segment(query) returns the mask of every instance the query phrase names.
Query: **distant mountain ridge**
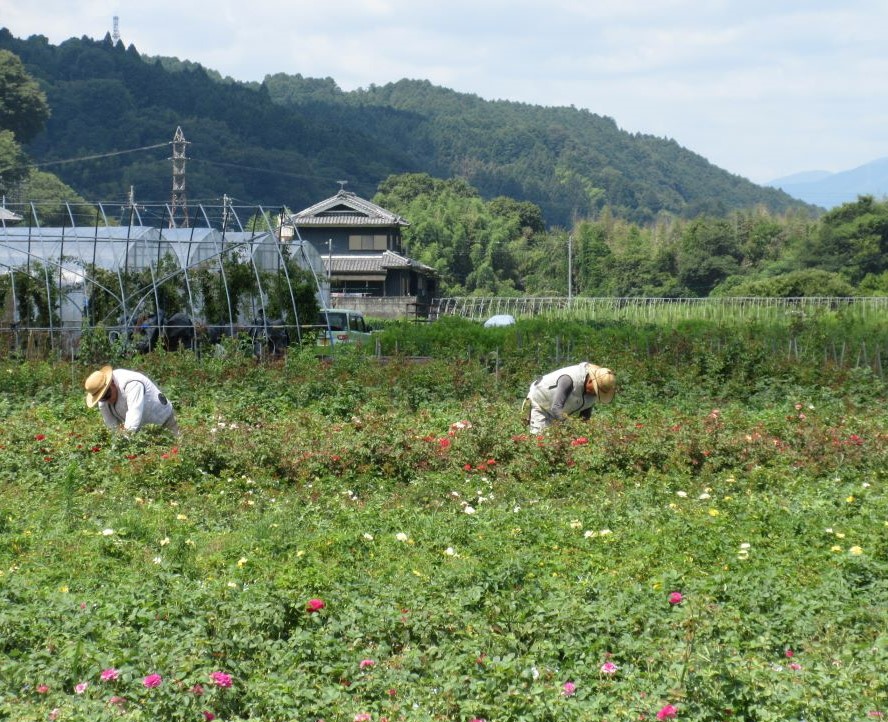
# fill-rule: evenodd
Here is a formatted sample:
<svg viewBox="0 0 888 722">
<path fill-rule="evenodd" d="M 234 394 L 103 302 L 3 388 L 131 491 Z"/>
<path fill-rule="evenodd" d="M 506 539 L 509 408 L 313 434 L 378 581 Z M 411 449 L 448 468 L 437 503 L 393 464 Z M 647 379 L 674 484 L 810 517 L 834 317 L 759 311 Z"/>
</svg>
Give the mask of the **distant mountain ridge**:
<svg viewBox="0 0 888 722">
<path fill-rule="evenodd" d="M 88 199 L 124 199 L 132 186 L 139 201 L 150 202 L 170 198 L 169 149 L 135 153 L 129 149 L 156 148 L 181 126 L 188 141 L 187 189 L 190 199 L 221 199 L 224 195 L 247 204 L 284 205 L 298 211 L 332 194 L 339 179 L 348 180 L 350 190 L 369 198 L 387 177 L 404 173 L 426 173 L 437 178 L 463 178 L 486 199 L 502 196 L 539 205 L 547 224 L 568 227 L 578 218 L 592 218 L 605 209 L 632 222 L 651 223 L 662 214 L 684 217 L 725 214 L 733 210 L 764 207 L 775 213 L 797 210 L 813 214 L 817 210 L 777 189 L 761 186 L 719 168 L 673 140 L 621 130 L 613 119 L 573 107 L 544 107 L 505 101 L 489 101 L 415 79 L 345 93 L 331 80 L 281 74 L 268 75 L 262 84 L 236 82 L 194 63 L 173 58 L 149 58 L 113 39 L 72 38 L 54 47 L 42 35 L 19 40 L 0 27 L 0 47 L 16 53 L 47 94 L 52 113 L 44 132 L 25 148 L 32 158 Z"/>
<path fill-rule="evenodd" d="M 888 195 L 888 157 L 884 157 L 850 170 L 834 173 L 826 171 L 810 171 L 798 173 L 771 181 L 765 185 L 780 189 L 793 197 L 823 208 L 830 209 L 847 202 L 853 202 L 860 196 L 869 195 L 880 201 Z"/>
</svg>

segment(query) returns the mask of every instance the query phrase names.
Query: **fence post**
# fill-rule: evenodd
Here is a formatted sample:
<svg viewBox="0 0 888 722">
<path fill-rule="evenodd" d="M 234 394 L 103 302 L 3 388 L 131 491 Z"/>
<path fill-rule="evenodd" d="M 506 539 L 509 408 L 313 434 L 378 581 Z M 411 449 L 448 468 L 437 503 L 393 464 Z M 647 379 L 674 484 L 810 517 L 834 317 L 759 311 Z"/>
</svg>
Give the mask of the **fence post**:
<svg viewBox="0 0 888 722">
<path fill-rule="evenodd" d="M 861 357 L 863 360 L 863 365 L 869 365 L 869 361 L 866 349 L 865 341 L 861 340 L 861 347 L 858 353 L 857 360 L 855 366 L 856 368 L 861 366 Z"/>
</svg>

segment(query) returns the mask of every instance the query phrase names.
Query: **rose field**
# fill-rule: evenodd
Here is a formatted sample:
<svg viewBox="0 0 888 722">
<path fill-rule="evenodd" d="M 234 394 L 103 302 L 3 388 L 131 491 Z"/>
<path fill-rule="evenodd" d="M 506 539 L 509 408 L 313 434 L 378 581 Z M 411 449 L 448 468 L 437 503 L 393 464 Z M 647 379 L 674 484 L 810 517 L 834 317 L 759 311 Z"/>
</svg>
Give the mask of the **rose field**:
<svg viewBox="0 0 888 722">
<path fill-rule="evenodd" d="M 391 324 L 378 332 L 377 352 L 351 348 L 321 359 L 310 349 L 292 349 L 280 360 L 256 361 L 233 344 L 222 353 L 160 352 L 136 357 L 39 360 L 8 354 L 0 368 L 0 720 L 256 720 L 305 722 L 717 720 L 835 722 L 888 718 L 888 389 L 882 367 L 888 342 L 885 320 L 847 323 L 827 318 L 785 328 L 691 324 L 677 327 L 530 321 L 499 330 L 455 320 L 424 325 Z M 152 427 L 131 437 L 111 435 L 84 402 L 83 378 L 108 361 L 152 376 L 174 402 L 183 434 L 178 440 Z M 582 359 L 613 367 L 620 383 L 616 399 L 586 421 L 571 419 L 540 437 L 528 436 L 520 404 L 533 377 Z"/>
</svg>

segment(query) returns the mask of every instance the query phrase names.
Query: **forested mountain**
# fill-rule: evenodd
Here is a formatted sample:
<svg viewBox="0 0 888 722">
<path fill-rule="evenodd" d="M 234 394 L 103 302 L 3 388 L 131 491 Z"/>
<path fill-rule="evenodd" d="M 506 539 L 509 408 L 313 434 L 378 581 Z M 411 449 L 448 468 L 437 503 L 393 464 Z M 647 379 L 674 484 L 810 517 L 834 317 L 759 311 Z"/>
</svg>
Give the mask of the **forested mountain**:
<svg viewBox="0 0 888 722">
<path fill-rule="evenodd" d="M 23 146 L 33 161 L 91 200 L 123 200 L 132 186 L 139 201 L 169 200 L 171 185 L 170 140 L 179 126 L 188 140 L 187 189 L 189 200 L 218 199 L 224 194 L 242 203 L 302 209 L 333 193 L 342 179 L 359 195 L 372 198 L 381 181 L 391 175 L 408 172 L 466 179 L 486 199 L 504 196 L 539 205 L 546 225 L 569 227 L 575 219 L 596 217 L 602 210 L 638 223 L 648 223 L 664 213 L 685 218 L 758 206 L 777 213 L 792 209 L 815 211 L 777 189 L 761 187 L 718 168 L 674 141 L 621 131 L 614 120 L 573 108 L 550 108 L 488 100 L 409 80 L 343 93 L 332 80 L 270 74 L 263 83 L 238 83 L 188 61 L 142 57 L 135 47 L 110 40 L 72 39 L 55 46 L 39 35 L 22 41 L 0 28 L 0 48 L 16 54 L 44 90 L 52 113 L 43 132 Z"/>
</svg>

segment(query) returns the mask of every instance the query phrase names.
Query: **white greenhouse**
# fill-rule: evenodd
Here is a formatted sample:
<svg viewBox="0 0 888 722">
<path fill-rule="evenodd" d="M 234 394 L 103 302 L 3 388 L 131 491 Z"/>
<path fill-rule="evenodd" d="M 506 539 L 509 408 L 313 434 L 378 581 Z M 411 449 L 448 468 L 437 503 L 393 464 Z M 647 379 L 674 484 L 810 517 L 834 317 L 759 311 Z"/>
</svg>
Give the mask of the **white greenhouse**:
<svg viewBox="0 0 888 722">
<path fill-rule="evenodd" d="M 204 224 L 173 228 L 145 223 L 138 212 L 129 212 L 130 223 L 98 222 L 74 225 L 74 212 L 56 214 L 72 219 L 72 225 L 41 226 L 27 206 L 0 217 L 0 333 L 20 344 L 23 334 L 41 337 L 46 347 L 67 352 L 76 347 L 83 329 L 100 326 L 116 337 L 130 333 L 137 318 L 151 317 L 157 320 L 179 315 L 195 327 L 224 326 L 234 332 L 267 317 L 292 327 L 298 337 L 300 326 L 315 319 L 299 319 L 300 299 L 309 285 L 312 301 L 322 308 L 328 304 L 329 292 L 322 259 L 312 245 L 301 240 L 292 226 L 272 226 L 269 214 L 261 209 L 250 209 L 249 231 L 242 225 L 233 206 L 216 207 L 217 223 L 209 209 L 198 207 L 192 215 Z M 104 207 L 97 205 L 96 218 L 107 219 Z"/>
</svg>

